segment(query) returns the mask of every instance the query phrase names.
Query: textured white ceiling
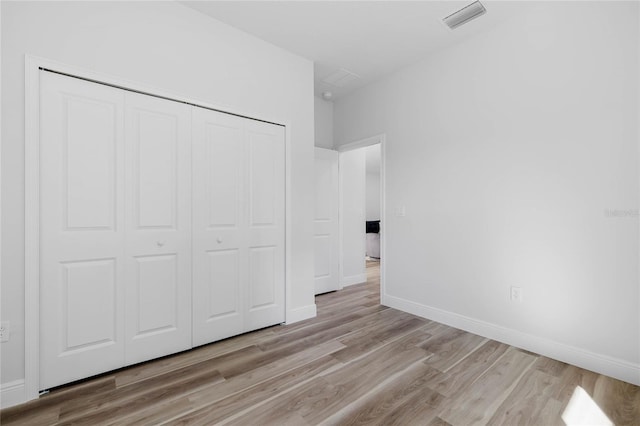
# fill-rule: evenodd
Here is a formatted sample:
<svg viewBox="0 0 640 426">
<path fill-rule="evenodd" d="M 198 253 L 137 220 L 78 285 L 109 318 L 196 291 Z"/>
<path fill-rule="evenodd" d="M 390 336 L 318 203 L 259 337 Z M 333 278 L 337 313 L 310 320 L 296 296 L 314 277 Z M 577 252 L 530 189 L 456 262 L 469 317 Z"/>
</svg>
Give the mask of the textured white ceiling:
<svg viewBox="0 0 640 426">
<path fill-rule="evenodd" d="M 467 5 L 469 1 L 254 1 L 181 1 L 185 5 L 315 62 L 315 90 L 318 95 L 326 90 L 332 91 L 335 99 L 401 68 L 425 58 L 430 52 L 455 43 L 478 32 L 489 29 L 515 13 L 521 12 L 524 2 L 482 1 L 487 10 L 486 14 L 455 30 L 451 30 L 443 24 L 442 18 Z M 336 87 L 321 81 L 341 67 L 360 76 L 342 87 Z"/>
</svg>

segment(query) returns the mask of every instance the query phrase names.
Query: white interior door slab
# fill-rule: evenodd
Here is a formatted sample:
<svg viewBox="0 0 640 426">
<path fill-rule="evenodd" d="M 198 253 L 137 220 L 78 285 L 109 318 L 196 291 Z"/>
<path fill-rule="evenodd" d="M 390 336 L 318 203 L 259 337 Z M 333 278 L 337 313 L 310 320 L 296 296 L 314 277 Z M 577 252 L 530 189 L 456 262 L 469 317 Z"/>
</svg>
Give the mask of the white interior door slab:
<svg viewBox="0 0 640 426">
<path fill-rule="evenodd" d="M 339 268 L 339 197 L 338 152 L 321 148 L 315 148 L 315 197 L 314 232 L 315 295 L 340 289 Z"/>
<path fill-rule="evenodd" d="M 366 282 L 366 172 L 366 150 L 361 148 L 348 151 L 341 152 L 339 156 L 339 167 L 341 199 L 340 203 L 341 251 L 341 283 L 343 287 L 360 283 Z"/>
<path fill-rule="evenodd" d="M 193 108 L 193 181 L 193 346 L 200 345 L 248 331 L 284 321 L 284 238 L 285 234 L 284 213 L 284 131 L 282 127 L 200 108 Z"/>
<path fill-rule="evenodd" d="M 40 148 L 41 237 L 40 388 L 45 389 L 120 367 L 124 364 L 124 263 L 125 206 L 124 173 L 123 91 L 47 72 L 41 72 Z"/>
<path fill-rule="evenodd" d="M 277 125 L 245 119 L 245 135 L 248 150 L 247 165 L 247 220 L 245 225 L 247 229 L 248 278 L 246 302 L 246 331 L 260 328 L 284 322 L 285 317 L 285 164 L 284 127 Z"/>
<path fill-rule="evenodd" d="M 194 107 L 193 114 L 192 177 L 193 193 L 193 235 L 192 239 L 193 255 L 193 345 L 196 346 L 242 333 L 244 329 L 244 316 L 243 301 L 245 297 L 244 288 L 248 274 L 246 238 L 246 215 L 243 205 L 246 184 L 245 180 L 247 147 L 244 137 L 242 118 Z"/>
<path fill-rule="evenodd" d="M 126 268 L 126 365 L 139 362 L 191 348 L 191 188 L 190 183 L 191 167 L 191 106 L 149 96 L 128 92 L 125 96 L 125 104 L 126 218 L 125 264 Z"/>
</svg>

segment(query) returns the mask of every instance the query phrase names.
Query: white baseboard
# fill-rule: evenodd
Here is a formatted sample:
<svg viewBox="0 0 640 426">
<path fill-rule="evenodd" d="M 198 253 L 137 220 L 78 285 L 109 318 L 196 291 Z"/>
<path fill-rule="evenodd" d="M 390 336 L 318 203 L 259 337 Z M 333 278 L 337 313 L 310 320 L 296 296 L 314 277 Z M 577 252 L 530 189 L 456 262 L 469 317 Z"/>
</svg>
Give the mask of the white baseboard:
<svg viewBox="0 0 640 426">
<path fill-rule="evenodd" d="M 361 274 L 345 277 L 342 278 L 342 287 L 346 287 L 352 285 L 359 284 L 365 282 L 366 282 L 367 278 L 366 273 L 362 273 L 364 274 Z"/>
<path fill-rule="evenodd" d="M 286 324 L 290 324 L 311 318 L 316 317 L 317 313 L 315 302 L 314 304 L 308 305 L 301 307 L 292 309 L 287 312 L 286 317 Z"/>
<path fill-rule="evenodd" d="M 4 409 L 10 407 L 23 403 L 27 401 L 25 395 L 25 384 L 23 379 L 13 381 L 1 384 L 0 386 L 0 408 Z"/>
<path fill-rule="evenodd" d="M 581 348 L 568 345 L 501 326 L 450 312 L 386 294 L 381 298 L 384 305 L 460 329 L 545 356 L 554 359 L 640 386 L 640 365 L 605 355 L 592 352 Z"/>
</svg>

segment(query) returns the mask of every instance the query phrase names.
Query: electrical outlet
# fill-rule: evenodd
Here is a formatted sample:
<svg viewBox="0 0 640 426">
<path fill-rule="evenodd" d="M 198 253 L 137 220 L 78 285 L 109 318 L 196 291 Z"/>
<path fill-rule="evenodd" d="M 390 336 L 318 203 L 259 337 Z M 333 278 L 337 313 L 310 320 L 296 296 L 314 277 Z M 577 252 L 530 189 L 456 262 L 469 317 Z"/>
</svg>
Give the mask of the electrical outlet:
<svg viewBox="0 0 640 426">
<path fill-rule="evenodd" d="M 394 215 L 397 217 L 405 217 L 406 215 L 406 206 L 402 205 L 400 206 L 398 206 L 394 207 Z"/>
<path fill-rule="evenodd" d="M 522 288 L 520 287 L 512 286 L 510 290 L 511 301 L 518 302 L 522 302 Z"/>
<path fill-rule="evenodd" d="M 0 325 L 0 342 L 8 342 L 10 337 L 10 323 L 8 322 L 1 322 Z"/>
</svg>

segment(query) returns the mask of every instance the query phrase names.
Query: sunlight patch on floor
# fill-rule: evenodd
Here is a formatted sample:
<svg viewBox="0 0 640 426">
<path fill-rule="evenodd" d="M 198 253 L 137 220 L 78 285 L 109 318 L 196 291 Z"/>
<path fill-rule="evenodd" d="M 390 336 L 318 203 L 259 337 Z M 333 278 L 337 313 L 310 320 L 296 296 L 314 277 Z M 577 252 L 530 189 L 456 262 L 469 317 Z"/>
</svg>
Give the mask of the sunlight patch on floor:
<svg viewBox="0 0 640 426">
<path fill-rule="evenodd" d="M 609 419 L 595 402 L 583 388 L 577 386 L 567 406 L 562 415 L 563 420 L 567 426 L 614 426 L 614 423 Z"/>
</svg>

